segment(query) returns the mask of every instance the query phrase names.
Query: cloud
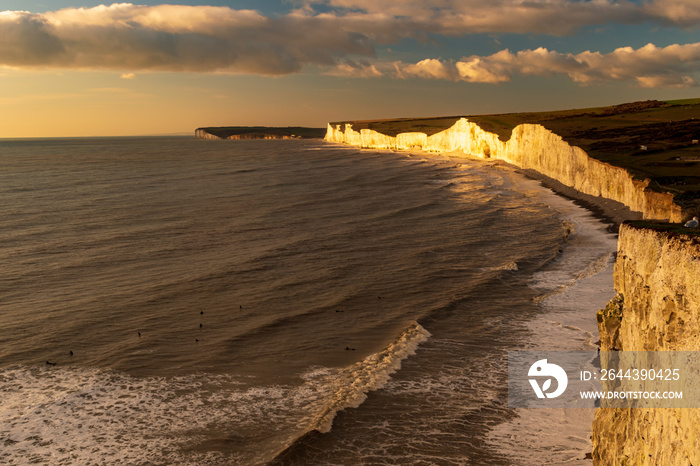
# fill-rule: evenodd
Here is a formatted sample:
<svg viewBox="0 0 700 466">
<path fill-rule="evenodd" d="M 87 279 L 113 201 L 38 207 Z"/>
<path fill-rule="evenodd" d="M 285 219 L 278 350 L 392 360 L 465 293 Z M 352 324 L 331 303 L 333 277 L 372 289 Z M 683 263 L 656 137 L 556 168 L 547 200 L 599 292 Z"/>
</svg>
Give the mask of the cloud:
<svg viewBox="0 0 700 466">
<path fill-rule="evenodd" d="M 99 88 L 91 88 L 86 90 L 87 93 L 104 94 L 121 95 L 128 94 L 133 94 L 133 91 L 129 89 L 120 87 L 101 87 Z"/>
<path fill-rule="evenodd" d="M 133 73 L 124 73 L 120 75 L 120 78 L 123 79 L 132 80 L 136 78 L 136 75 Z"/>
<path fill-rule="evenodd" d="M 678 25 L 687 27 L 700 25 L 700 2 L 694 0 L 430 0 L 295 0 L 299 8 L 285 15 L 269 17 L 252 10 L 237 10 L 226 7 L 171 5 L 148 6 L 119 3 L 88 8 L 70 8 L 41 14 L 18 11 L 0 12 L 0 66 L 19 68 L 61 68 L 115 70 L 125 73 L 122 77 L 141 71 L 173 71 L 243 73 L 274 76 L 298 72 L 309 65 L 325 68 L 328 74 L 361 77 L 379 76 L 392 69 L 378 63 L 371 64 L 366 60 L 374 58 L 377 46 L 392 44 L 404 38 L 428 39 L 433 35 L 461 36 L 479 33 L 569 34 L 586 25 L 614 23 Z M 477 82 L 504 82 L 513 74 L 565 74 L 580 83 L 606 78 L 603 69 L 598 73 L 596 52 L 575 55 L 539 50 L 517 52 L 514 59 L 504 51 L 489 57 L 471 57 L 458 61 L 431 59 L 395 67 L 397 75 Z M 639 86 L 671 81 L 677 66 L 668 73 L 655 74 L 653 62 L 648 62 L 653 71 L 640 75 Z M 673 50 L 661 53 L 653 50 L 653 56 L 673 55 Z M 644 54 L 637 50 L 633 56 L 640 64 Z M 622 53 L 604 56 L 610 63 L 613 57 L 623 58 Z M 688 79 L 678 78 L 679 85 L 688 85 Z M 514 61 L 528 64 L 520 67 Z"/>
<path fill-rule="evenodd" d="M 291 14 L 277 18 L 268 18 L 255 11 L 213 7 L 163 5 L 150 7 L 123 3 L 91 8 L 74 8 L 40 14 L 25 12 L 0 12 L 0 64 L 15 67 L 57 67 L 83 69 L 99 69 L 253 73 L 264 75 L 280 75 L 299 71 L 304 64 L 335 65 L 338 57 L 353 55 L 374 56 L 374 43 L 362 34 L 339 27 L 335 21 L 317 16 Z"/>
<path fill-rule="evenodd" d="M 338 64 L 324 74 L 335 76 L 362 78 L 379 77 L 383 75 L 383 73 L 377 69 L 377 67 L 365 60 L 355 61 L 350 59 Z"/>
<path fill-rule="evenodd" d="M 485 83 L 497 83 L 509 81 L 512 70 L 513 55 L 507 49 L 488 57 L 483 57 L 473 56 L 468 59 L 455 63 L 458 79 L 470 82 Z"/>
<path fill-rule="evenodd" d="M 686 27 L 697 26 L 700 22 L 700 3 L 696 0 L 655 0 L 644 3 L 643 9 L 649 18 L 653 18 L 662 23 Z"/>
<path fill-rule="evenodd" d="M 338 15 L 345 14 L 349 19 L 372 15 L 391 18 L 405 27 L 411 27 L 423 32 L 456 36 L 479 33 L 527 33 L 561 35 L 571 34 L 585 26 L 616 23 L 621 24 L 640 24 L 645 22 L 686 27 L 700 25 L 700 3 L 695 0 L 644 0 L 640 2 L 624 0 L 406 0 L 399 2 L 392 0 L 312 0 L 307 2 L 307 7 L 318 5 L 335 8 Z"/>
<path fill-rule="evenodd" d="M 398 77 L 403 78 L 403 77 L 414 76 L 425 78 L 448 80 L 457 80 L 458 75 L 454 67 L 451 62 L 444 62 L 438 59 L 425 59 L 415 64 L 410 64 L 402 66 L 398 63 L 395 63 L 395 69 Z"/>
<path fill-rule="evenodd" d="M 587 51 L 578 54 L 562 53 L 541 48 L 513 53 L 508 50 L 503 50 L 490 56 L 470 56 L 456 62 L 433 60 L 423 60 L 415 64 L 394 63 L 399 78 L 418 77 L 493 84 L 509 81 L 514 74 L 542 76 L 564 75 L 576 83 L 586 85 L 597 82 L 614 81 L 630 81 L 641 87 L 655 88 L 662 87 L 686 87 L 697 86 L 694 76 L 700 69 L 700 43 L 681 45 L 676 44 L 661 48 L 649 44 L 636 50 L 630 47 L 619 48 L 607 54 Z"/>
</svg>

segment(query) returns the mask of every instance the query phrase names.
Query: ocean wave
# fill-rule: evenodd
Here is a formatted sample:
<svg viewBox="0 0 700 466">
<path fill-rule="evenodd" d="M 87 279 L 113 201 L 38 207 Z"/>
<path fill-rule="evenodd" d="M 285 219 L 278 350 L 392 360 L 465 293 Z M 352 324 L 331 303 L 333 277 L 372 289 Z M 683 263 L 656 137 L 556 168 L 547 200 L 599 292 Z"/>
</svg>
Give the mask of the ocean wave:
<svg viewBox="0 0 700 466">
<path fill-rule="evenodd" d="M 303 376 L 316 385 L 319 381 L 327 395 L 325 402 L 319 409 L 308 418 L 306 428 L 303 433 L 291 442 L 289 446 L 280 452 L 273 461 L 279 463 L 294 455 L 294 451 L 296 447 L 311 438 L 331 430 L 333 421 L 337 413 L 347 408 L 355 408 L 360 406 L 367 397 L 367 393 L 381 388 L 387 384 L 392 374 L 400 369 L 402 361 L 415 353 L 416 348 L 422 343 L 428 340 L 431 334 L 418 323 L 414 322 L 382 351 L 369 355 L 361 361 L 341 370 L 340 373 L 334 372 L 327 372 L 322 368 L 313 370 Z"/>
<path fill-rule="evenodd" d="M 236 170 L 231 172 L 231 174 L 239 174 L 252 173 L 260 171 L 260 169 L 256 168 L 251 168 L 247 169 L 242 169 Z"/>
<path fill-rule="evenodd" d="M 587 330 L 574 325 L 570 325 L 557 321 L 551 320 L 547 322 L 553 325 L 562 329 L 571 331 L 583 337 L 585 346 L 592 347 L 596 346 L 593 342 L 596 337 L 594 334 Z"/>
<path fill-rule="evenodd" d="M 507 262 L 507 263 L 492 267 L 483 269 L 481 270 L 488 271 L 517 271 L 519 270 L 517 262 L 513 261 L 512 261 Z"/>
<path fill-rule="evenodd" d="M 196 442 L 208 427 L 240 414 L 240 406 L 221 404 L 215 393 L 204 388 L 211 385 L 236 392 L 241 385 L 230 377 L 196 374 L 169 379 L 153 377 L 141 379 L 118 373 L 93 369 L 16 367 L 0 370 L 0 391 L 3 395 L 0 404 L 0 444 L 4 445 L 0 457 L 0 463 L 19 464 L 37 463 L 50 464 L 155 464 L 190 463 L 180 452 L 183 443 Z M 216 452 L 204 452 L 191 464 L 216 464 Z"/>
<path fill-rule="evenodd" d="M 340 411 L 346 408 L 358 407 L 366 398 L 368 392 L 381 388 L 389 381 L 390 375 L 400 369 L 402 360 L 413 354 L 420 343 L 425 342 L 431 334 L 415 321 L 393 342 L 380 352 L 369 355 L 363 360 L 349 367 L 340 374 L 335 374 L 334 390 L 326 406 L 314 416 L 310 424 L 310 430 L 318 430 L 322 432 L 330 431 L 334 417 Z"/>
<path fill-rule="evenodd" d="M 590 276 L 596 275 L 606 269 L 611 262 L 613 261 L 616 254 L 615 252 L 611 252 L 602 255 L 595 260 L 589 263 L 582 271 L 575 275 L 575 279 L 580 280 Z"/>
<path fill-rule="evenodd" d="M 397 218 L 401 218 L 425 211 L 425 210 L 437 207 L 438 203 L 434 201 L 426 201 L 418 204 L 400 208 L 384 212 L 374 217 L 374 221 L 383 220 Z"/>
<path fill-rule="evenodd" d="M 346 408 L 359 406 L 370 391 L 383 387 L 389 378 L 430 334 L 415 322 L 384 350 L 346 368 L 316 367 L 303 374 L 301 384 L 259 384 L 257 377 L 199 373 L 170 377 L 133 377 L 123 373 L 93 369 L 18 367 L 0 370 L 0 416 L 3 420 L 0 430 L 0 463 L 19 464 L 34 463 L 57 464 L 163 464 L 201 465 L 266 463 L 299 442 L 329 430 L 336 413 Z M 242 442 L 234 451 L 216 446 L 219 441 L 238 441 Z M 231 433 L 228 440 L 211 438 L 211 430 Z"/>
<path fill-rule="evenodd" d="M 533 298 L 533 302 L 540 303 L 554 296 L 562 294 L 582 280 L 600 273 L 606 269 L 614 258 L 615 254 L 613 251 L 599 256 L 589 263 L 579 272 L 573 273 L 573 277 L 565 279 L 562 276 L 566 271 L 557 271 L 551 274 L 543 273 L 538 275 L 537 283 L 532 284 L 533 288 L 542 289 L 542 287 L 548 291 Z M 552 282 L 554 282 L 554 287 L 552 287 Z"/>
</svg>

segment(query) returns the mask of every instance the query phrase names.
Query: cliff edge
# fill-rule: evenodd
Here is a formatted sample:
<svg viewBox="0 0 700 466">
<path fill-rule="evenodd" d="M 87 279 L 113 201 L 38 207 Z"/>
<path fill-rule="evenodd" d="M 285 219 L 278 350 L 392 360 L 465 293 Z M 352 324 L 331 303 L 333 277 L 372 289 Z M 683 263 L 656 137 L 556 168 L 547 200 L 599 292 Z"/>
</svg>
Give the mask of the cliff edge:
<svg viewBox="0 0 700 466">
<path fill-rule="evenodd" d="M 465 118 L 459 118 L 451 127 L 430 135 L 423 132 L 406 132 L 391 136 L 369 129 L 354 130 L 352 123 L 328 125 L 325 140 L 332 142 L 344 143 L 364 148 L 402 150 L 417 149 L 436 152 L 457 153 L 480 158 L 502 160 L 521 168 L 534 170 L 582 193 L 617 201 L 642 214 L 644 218 L 680 222 L 688 216 L 674 201 L 673 194 L 648 190 L 649 180 L 637 180 L 624 168 L 614 166 L 591 157 L 579 147 L 572 146 L 550 130 L 539 124 L 520 124 L 513 129 L 509 138 L 504 142 L 497 134 L 483 130 L 480 125 Z"/>
<path fill-rule="evenodd" d="M 652 227 L 636 222 L 623 224 L 620 229 L 617 258 L 614 273 L 615 288 L 618 294 L 597 316 L 602 351 L 622 350 L 627 351 L 700 351 L 700 235 L 682 232 L 671 227 Z M 593 427 L 594 463 L 601 465 L 645 465 L 684 466 L 700 464 L 700 409 L 685 408 L 621 409 L 600 409 L 596 411 Z"/>
</svg>

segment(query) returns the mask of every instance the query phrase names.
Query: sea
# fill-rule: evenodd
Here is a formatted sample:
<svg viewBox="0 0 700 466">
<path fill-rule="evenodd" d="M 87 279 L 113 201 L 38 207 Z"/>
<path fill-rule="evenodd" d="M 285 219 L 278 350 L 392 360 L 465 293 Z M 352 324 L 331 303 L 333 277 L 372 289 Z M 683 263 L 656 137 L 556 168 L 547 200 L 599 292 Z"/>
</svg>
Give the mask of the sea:
<svg viewBox="0 0 700 466">
<path fill-rule="evenodd" d="M 439 154 L 366 150 L 314 140 L 207 141 L 188 137 L 0 139 L 0 464 L 266 465 L 590 465 L 592 410 L 511 409 L 507 401 L 507 357 L 514 350 L 596 351 L 596 313 L 614 294 L 611 274 L 617 240 L 604 221 L 505 164 Z"/>
</svg>

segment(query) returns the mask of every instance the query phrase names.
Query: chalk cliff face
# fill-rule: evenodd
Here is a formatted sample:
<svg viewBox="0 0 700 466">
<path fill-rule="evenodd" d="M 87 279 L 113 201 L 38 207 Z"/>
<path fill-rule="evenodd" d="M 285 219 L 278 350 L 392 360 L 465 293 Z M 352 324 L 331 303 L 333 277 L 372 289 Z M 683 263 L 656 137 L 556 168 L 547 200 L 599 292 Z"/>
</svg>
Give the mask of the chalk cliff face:
<svg viewBox="0 0 700 466">
<path fill-rule="evenodd" d="M 700 351 L 700 236 L 623 224 L 620 230 L 614 280 L 618 295 L 597 315 L 602 351 Z M 647 189 L 648 181 L 634 180 L 624 169 L 606 164 L 590 157 L 580 148 L 571 146 L 555 134 L 540 125 L 525 124 L 515 127 L 507 143 L 463 118 L 451 128 L 431 136 L 421 133 L 405 133 L 392 137 L 366 129 L 357 132 L 348 124 L 344 127 L 328 125 L 326 140 L 367 148 L 401 150 L 419 149 L 503 160 L 522 168 L 535 170 L 581 192 L 618 201 L 643 214 L 645 218 L 681 222 L 685 216 L 669 194 L 658 193 Z M 683 408 L 627 409 L 599 408 L 596 413 L 592 431 L 594 464 L 599 465 L 629 465 L 700 466 L 700 409 Z"/>
<path fill-rule="evenodd" d="M 218 136 L 212 134 L 203 129 L 197 129 L 195 132 L 195 138 L 200 139 L 207 139 L 216 140 L 223 139 Z"/>
<path fill-rule="evenodd" d="M 618 295 L 597 315 L 601 341 L 602 350 L 649 351 L 700 351 L 700 237 L 659 231 L 623 224 L 620 231 L 614 277 L 615 285 Z M 601 465 L 700 465 L 700 409 L 681 409 L 669 408 L 637 409 L 598 409 L 593 426 L 594 462 Z"/>
<path fill-rule="evenodd" d="M 645 218 L 668 220 L 679 223 L 683 218 L 683 211 L 674 203 L 671 194 L 656 193 L 647 189 L 648 181 L 634 180 L 627 171 L 589 157 L 582 149 L 570 145 L 557 135 L 540 125 L 522 124 L 513 129 L 510 139 L 505 142 L 500 140 L 497 135 L 483 130 L 476 124 L 462 117 L 450 128 L 430 136 L 415 132 L 398 134 L 395 138 L 364 128 L 359 132 L 353 130 L 349 123 L 344 127 L 328 125 L 325 140 L 333 142 L 344 143 L 365 148 L 402 150 L 417 149 L 436 152 L 461 153 L 471 156 L 503 160 L 522 168 L 532 169 L 586 194 L 607 198 L 623 203 L 633 210 L 643 213 Z"/>
</svg>

